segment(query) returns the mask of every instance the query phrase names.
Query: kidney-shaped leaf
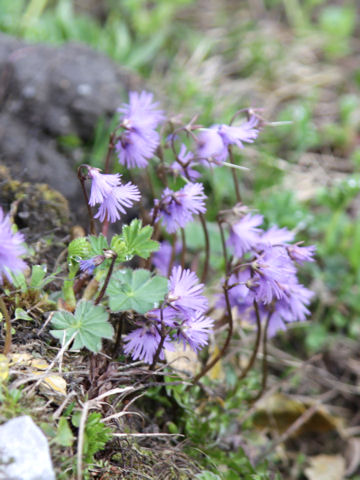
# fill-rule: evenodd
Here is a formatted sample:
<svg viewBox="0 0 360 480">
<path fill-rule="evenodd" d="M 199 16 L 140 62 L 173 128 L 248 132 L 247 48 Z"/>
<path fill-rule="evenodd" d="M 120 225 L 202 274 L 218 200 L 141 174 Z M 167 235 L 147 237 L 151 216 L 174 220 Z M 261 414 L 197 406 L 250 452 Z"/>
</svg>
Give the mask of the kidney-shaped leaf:
<svg viewBox="0 0 360 480">
<path fill-rule="evenodd" d="M 78 304 L 74 314 L 64 311 L 57 311 L 54 315 L 51 323 L 54 329 L 50 332 L 54 337 L 59 339 L 63 345 L 69 341 L 74 335 L 74 340 L 72 349 L 77 350 L 85 347 L 94 352 L 100 351 L 101 347 L 101 339 L 106 338 L 111 339 L 114 333 L 112 325 L 108 321 L 108 314 L 101 305 L 97 306 L 88 301 L 80 301 Z"/>
<path fill-rule="evenodd" d="M 111 310 L 115 312 L 130 310 L 134 310 L 139 313 L 143 314 L 152 309 L 158 306 L 159 302 L 163 300 L 168 290 L 168 281 L 165 277 L 159 276 L 152 276 L 148 270 L 140 269 L 135 270 L 125 269 L 115 273 L 112 278 L 107 289 L 109 297 L 109 305 Z"/>
</svg>

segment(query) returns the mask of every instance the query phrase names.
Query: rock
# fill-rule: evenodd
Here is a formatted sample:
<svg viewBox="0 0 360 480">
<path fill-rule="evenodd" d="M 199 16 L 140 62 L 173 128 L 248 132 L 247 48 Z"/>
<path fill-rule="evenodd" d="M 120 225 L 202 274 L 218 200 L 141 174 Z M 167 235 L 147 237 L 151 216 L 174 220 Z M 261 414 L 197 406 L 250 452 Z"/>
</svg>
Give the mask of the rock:
<svg viewBox="0 0 360 480">
<path fill-rule="evenodd" d="M 46 437 L 29 416 L 21 416 L 8 421 L 0 427 L 0 480 L 55 480 L 55 475 L 52 466 L 48 443 Z"/>
<path fill-rule="evenodd" d="M 17 179 L 44 182 L 56 188 L 68 198 L 74 200 L 79 198 L 79 189 L 74 167 L 83 161 L 84 152 L 83 145 L 92 141 L 96 125 L 100 118 L 109 119 L 113 116 L 117 108 L 127 97 L 127 91 L 138 86 L 133 76 L 102 54 L 82 45 L 68 44 L 56 47 L 39 44 L 28 44 L 5 34 L 0 34 L 0 163 L 6 164 Z M 78 139 L 79 147 L 65 149 L 60 147 L 59 137 L 70 136 Z"/>
</svg>

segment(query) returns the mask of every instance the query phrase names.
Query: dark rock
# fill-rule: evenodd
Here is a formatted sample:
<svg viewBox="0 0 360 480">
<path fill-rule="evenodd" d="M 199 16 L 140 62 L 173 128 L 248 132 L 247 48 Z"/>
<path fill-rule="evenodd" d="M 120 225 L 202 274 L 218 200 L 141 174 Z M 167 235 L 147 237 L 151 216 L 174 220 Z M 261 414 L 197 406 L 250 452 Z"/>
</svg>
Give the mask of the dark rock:
<svg viewBox="0 0 360 480">
<path fill-rule="evenodd" d="M 127 90 L 138 87 L 137 82 L 128 72 L 105 56 L 85 46 L 72 44 L 67 44 L 57 47 L 35 44 L 31 45 L 5 34 L 0 34 L 0 162 L 6 164 L 14 175 L 20 179 L 47 183 L 58 190 L 71 200 L 78 198 L 79 190 L 74 167 L 82 160 L 84 149 L 77 149 L 76 156 L 70 151 L 65 153 L 59 148 L 57 139 L 62 136 L 70 135 L 78 137 L 81 145 L 91 142 L 96 125 L 100 118 L 110 119 L 127 96 Z"/>
</svg>

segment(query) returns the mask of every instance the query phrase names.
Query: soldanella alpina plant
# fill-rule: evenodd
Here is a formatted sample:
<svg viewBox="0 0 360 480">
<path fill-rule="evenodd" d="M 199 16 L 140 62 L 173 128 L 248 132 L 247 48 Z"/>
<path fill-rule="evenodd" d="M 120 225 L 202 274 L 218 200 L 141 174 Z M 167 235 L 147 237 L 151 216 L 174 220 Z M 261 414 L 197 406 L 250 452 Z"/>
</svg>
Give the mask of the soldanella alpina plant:
<svg viewBox="0 0 360 480">
<path fill-rule="evenodd" d="M 151 92 L 130 93 L 129 102 L 120 107 L 118 125 L 111 134 L 103 170 L 84 164 L 78 168 L 78 175 L 87 206 L 90 224 L 88 236 L 74 239 L 68 246 L 68 275 L 63 288 L 62 309 L 54 313 L 51 323 L 51 333 L 65 346 L 76 350 L 85 347 L 93 352 L 101 351 L 103 339 L 115 341 L 114 356 L 121 354 L 145 362 L 152 369 L 165 358 L 165 351 L 189 347 L 197 353 L 207 345 L 216 325 L 210 311 L 229 326 L 223 344 L 193 380 L 197 381 L 227 352 L 238 317 L 256 326 L 257 335 L 253 353 L 241 376 L 245 375 L 255 360 L 261 337 L 265 340 L 292 322 L 307 320 L 312 293 L 298 281 L 298 269 L 303 263 L 313 261 L 315 247 L 294 243 L 295 233 L 274 225 L 265 230 L 263 216 L 241 204 L 238 173 L 245 168 L 236 163 L 233 149 L 242 149 L 246 143 L 254 143 L 266 123 L 256 110 L 238 110 L 229 124 L 216 124 L 209 127 L 197 124 L 195 117 L 185 125 L 167 116 L 154 101 Z M 237 202 L 232 208 L 218 212 L 217 220 L 222 249 L 223 277 L 211 269 L 212 239 L 206 217 L 208 196 L 201 177 L 208 168 L 214 176 L 218 168 L 231 168 Z M 198 252 L 191 251 L 187 246 L 186 230 L 191 222 L 198 222 L 203 232 L 203 248 Z M 0 272 L 7 274 L 5 268 L 22 269 L 21 248 L 10 248 L 15 238 L 8 233 L 11 257 L 1 256 Z M 111 173 L 115 156 L 131 182 L 118 173 Z M 109 235 L 110 225 L 118 222 L 122 225 L 121 233 Z M 212 297 L 205 295 L 211 285 Z M 135 178 L 141 178 L 141 186 L 136 184 Z"/>
</svg>

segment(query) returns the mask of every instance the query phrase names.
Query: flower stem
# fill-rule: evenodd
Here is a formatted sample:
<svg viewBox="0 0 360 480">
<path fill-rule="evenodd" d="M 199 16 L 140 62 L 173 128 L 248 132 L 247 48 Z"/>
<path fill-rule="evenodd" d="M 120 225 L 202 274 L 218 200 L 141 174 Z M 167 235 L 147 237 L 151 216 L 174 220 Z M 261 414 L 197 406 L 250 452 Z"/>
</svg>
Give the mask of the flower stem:
<svg viewBox="0 0 360 480">
<path fill-rule="evenodd" d="M 253 398 L 251 400 L 251 404 L 259 399 L 260 399 L 264 392 L 266 388 L 267 382 L 268 373 L 267 352 L 267 339 L 268 329 L 271 317 L 273 312 L 269 312 L 269 313 L 266 320 L 263 337 L 263 348 L 262 371 L 262 381 L 260 390 L 257 395 Z"/>
<path fill-rule="evenodd" d="M 238 380 L 241 380 L 245 378 L 252 367 L 256 359 L 259 348 L 261 336 L 261 322 L 258 304 L 256 300 L 254 300 L 254 306 L 256 319 L 257 329 L 257 333 L 253 352 L 252 353 L 251 357 L 247 365 L 238 378 Z"/>
<path fill-rule="evenodd" d="M 210 254 L 210 240 L 208 231 L 205 218 L 203 214 L 201 212 L 199 215 L 204 234 L 205 244 L 205 254 L 204 265 L 202 274 L 201 279 L 201 283 L 205 283 L 207 277 L 209 264 Z"/>
<path fill-rule="evenodd" d="M 233 332 L 233 320 L 231 307 L 229 298 L 228 293 L 229 288 L 228 283 L 228 278 L 226 278 L 223 286 L 225 299 L 227 308 L 228 326 L 228 331 L 226 339 L 222 348 L 218 354 L 195 376 L 192 383 L 198 383 L 199 379 L 205 375 L 209 370 L 213 368 L 218 361 L 224 356 L 229 346 L 230 342 Z"/>
<path fill-rule="evenodd" d="M 83 175 L 82 170 L 83 168 L 87 168 L 87 166 L 85 165 L 80 165 L 78 169 L 78 178 L 81 184 L 83 195 L 86 203 L 90 224 L 90 232 L 92 235 L 96 235 L 96 231 L 94 219 L 91 206 L 90 205 L 88 196 L 85 185 L 85 181 L 87 177 Z"/>
<path fill-rule="evenodd" d="M 185 232 L 183 228 L 181 228 L 182 249 L 181 252 L 181 268 L 183 269 L 185 268 L 185 264 L 186 246 L 186 239 Z"/>
<path fill-rule="evenodd" d="M 175 232 L 172 236 L 172 248 L 170 260 L 168 268 L 167 276 L 169 277 L 171 275 L 171 271 L 175 261 L 176 253 L 176 248 L 177 236 Z"/>
<path fill-rule="evenodd" d="M 6 331 L 5 339 L 5 343 L 3 353 L 4 355 L 8 355 L 11 349 L 12 336 L 11 329 L 11 323 L 9 314 L 5 303 L 2 297 L 0 297 L 0 309 L 5 319 Z"/>
<path fill-rule="evenodd" d="M 104 284 L 98 296 L 95 301 L 95 305 L 98 305 L 102 299 L 105 293 L 113 271 L 116 259 L 117 259 L 117 254 L 114 252 L 112 252 L 112 259 L 111 264 L 108 271 Z"/>
<path fill-rule="evenodd" d="M 165 340 L 167 334 L 166 327 L 163 321 L 163 311 L 161 307 L 160 311 L 161 329 L 160 334 L 161 338 L 158 346 L 153 358 L 153 362 L 149 368 L 150 372 L 154 370 L 157 362 L 161 353 Z"/>
<path fill-rule="evenodd" d="M 235 168 L 231 168 L 231 170 L 234 186 L 237 203 L 241 203 L 241 201 L 242 201 L 239 187 L 238 176 L 237 172 Z M 228 149 L 230 162 L 232 165 L 236 165 L 235 164 L 233 157 L 233 154 L 231 146 L 228 147 Z"/>
</svg>

